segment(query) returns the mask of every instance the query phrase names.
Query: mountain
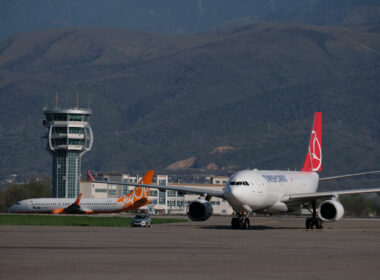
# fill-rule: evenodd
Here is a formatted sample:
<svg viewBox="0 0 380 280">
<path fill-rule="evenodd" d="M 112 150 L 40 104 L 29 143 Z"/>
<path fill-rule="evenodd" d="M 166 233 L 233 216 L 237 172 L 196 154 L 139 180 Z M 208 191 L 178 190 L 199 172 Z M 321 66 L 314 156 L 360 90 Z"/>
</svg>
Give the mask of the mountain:
<svg viewBox="0 0 380 280">
<path fill-rule="evenodd" d="M 380 103 L 378 90 L 380 82 L 380 25 L 332 26 L 315 26 L 279 23 L 256 23 L 228 30 L 182 35 L 162 35 L 130 30 L 105 28 L 63 28 L 28 32 L 14 36 L 0 44 L 0 174 L 33 174 L 50 173 L 51 161 L 49 153 L 45 149 L 42 108 L 47 104 L 54 108 L 57 91 L 59 106 L 75 106 L 78 92 L 80 104 L 85 107 L 89 104 L 93 111 L 91 122 L 94 133 L 94 145 L 92 151 L 83 156 L 82 169 L 117 171 L 145 170 L 149 168 L 164 169 L 172 164 L 186 160 L 186 167 L 224 174 L 243 168 L 300 169 L 306 152 L 314 111 L 322 111 L 324 127 L 324 176 L 356 171 L 380 169 Z"/>
<path fill-rule="evenodd" d="M 294 0 L 213 0 L 182 1 L 164 0 L 142 0 L 138 1 L 130 0 L 83 0 L 79 1 L 73 0 L 60 1 L 44 0 L 0 0 L 0 42 L 18 33 L 35 30 L 63 27 L 102 27 L 125 28 L 165 34 L 179 34 L 206 31 L 210 29 L 229 28 L 249 22 L 268 21 L 281 21 L 297 23 L 325 25 L 334 24 L 349 24 L 378 23 L 380 16 L 380 2 L 376 0 L 308 0 L 304 1 Z"/>
</svg>

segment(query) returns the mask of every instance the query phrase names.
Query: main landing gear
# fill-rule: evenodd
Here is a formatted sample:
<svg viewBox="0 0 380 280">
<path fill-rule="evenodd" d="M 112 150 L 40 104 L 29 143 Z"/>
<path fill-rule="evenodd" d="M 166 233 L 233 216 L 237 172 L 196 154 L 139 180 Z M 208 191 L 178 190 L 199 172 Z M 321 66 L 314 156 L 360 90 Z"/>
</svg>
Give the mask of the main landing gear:
<svg viewBox="0 0 380 280">
<path fill-rule="evenodd" d="M 313 229 L 314 227 L 318 229 L 322 229 L 323 227 L 323 221 L 318 217 L 316 217 L 316 201 L 314 200 L 312 200 L 312 209 L 313 207 L 312 213 L 312 217 L 306 219 L 306 229 Z"/>
<path fill-rule="evenodd" d="M 249 228 L 250 222 L 248 216 L 244 214 L 238 213 L 237 216 L 238 217 L 232 218 L 231 223 L 231 228 L 234 229 L 239 229 L 248 230 Z"/>
</svg>

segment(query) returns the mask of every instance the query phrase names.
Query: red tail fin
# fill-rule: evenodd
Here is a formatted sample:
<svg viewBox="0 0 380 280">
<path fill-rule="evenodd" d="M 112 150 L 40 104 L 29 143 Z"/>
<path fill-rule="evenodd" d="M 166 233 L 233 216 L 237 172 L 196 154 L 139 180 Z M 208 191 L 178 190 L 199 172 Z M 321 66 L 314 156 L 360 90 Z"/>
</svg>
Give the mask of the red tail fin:
<svg viewBox="0 0 380 280">
<path fill-rule="evenodd" d="M 307 154 L 305 160 L 302 171 L 322 171 L 322 112 L 315 112 L 314 118 L 313 129 L 311 133 L 310 141 Z"/>
<path fill-rule="evenodd" d="M 92 175 L 88 169 L 88 175 L 91 181 L 94 181 L 95 180 L 93 176 Z"/>
</svg>

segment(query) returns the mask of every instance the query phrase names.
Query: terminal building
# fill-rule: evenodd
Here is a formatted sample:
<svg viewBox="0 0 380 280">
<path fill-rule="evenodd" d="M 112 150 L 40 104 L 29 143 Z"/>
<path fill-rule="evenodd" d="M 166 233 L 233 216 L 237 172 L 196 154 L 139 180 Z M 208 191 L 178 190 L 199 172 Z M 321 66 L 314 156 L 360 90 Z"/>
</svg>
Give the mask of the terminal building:
<svg viewBox="0 0 380 280">
<path fill-rule="evenodd" d="M 182 195 L 175 191 L 169 190 L 165 191 L 161 191 L 151 188 L 149 197 L 150 201 L 149 205 L 140 208 L 140 210 L 145 211 L 151 214 L 186 214 L 187 208 L 190 202 L 198 198 L 200 196 L 196 194 L 188 194 Z M 128 193 L 133 190 L 134 186 L 127 186 L 101 182 L 103 183 L 82 180 L 81 183 L 81 192 L 83 197 L 94 198 L 120 197 Z M 226 200 L 219 198 L 213 197 L 210 202 L 213 208 L 214 214 L 225 215 L 231 215 L 233 210 Z M 106 181 L 121 182 L 125 183 L 132 182 L 137 182 L 140 180 L 139 176 L 131 176 L 127 174 L 111 174 L 107 175 L 101 175 L 102 180 Z M 194 187 L 201 188 L 222 190 L 229 177 L 219 177 L 217 178 L 211 178 L 212 184 L 191 184 Z M 182 185 L 179 183 L 169 183 L 168 179 L 168 175 L 157 175 L 154 179 L 155 183 L 161 185 Z M 185 185 L 191 185 L 189 184 L 182 184 Z"/>
<path fill-rule="evenodd" d="M 45 119 L 43 123 L 47 130 L 46 136 L 47 140 L 47 148 L 52 154 L 53 160 L 52 167 L 52 197 L 59 198 L 73 198 L 79 195 L 80 191 L 81 159 L 82 155 L 91 149 L 93 142 L 93 136 L 89 121 L 91 113 L 91 109 L 58 109 L 60 108 L 50 109 L 44 109 Z"/>
</svg>

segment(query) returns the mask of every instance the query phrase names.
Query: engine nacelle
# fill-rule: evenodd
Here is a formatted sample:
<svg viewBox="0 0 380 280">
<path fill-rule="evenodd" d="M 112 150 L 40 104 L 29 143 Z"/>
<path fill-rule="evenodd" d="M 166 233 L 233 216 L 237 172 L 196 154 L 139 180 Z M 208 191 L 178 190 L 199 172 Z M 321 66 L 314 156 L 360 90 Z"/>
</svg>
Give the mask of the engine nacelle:
<svg viewBox="0 0 380 280">
<path fill-rule="evenodd" d="M 213 209 L 209 201 L 202 199 L 198 199 L 191 202 L 188 207 L 187 212 L 188 217 L 193 221 L 204 221 L 208 219 L 212 214 L 213 213 Z"/>
<path fill-rule="evenodd" d="M 342 219 L 342 218 L 344 214 L 344 210 L 343 206 L 339 201 L 335 200 L 328 200 L 324 201 L 320 204 L 318 213 L 320 218 L 324 221 L 336 221 Z"/>
</svg>

